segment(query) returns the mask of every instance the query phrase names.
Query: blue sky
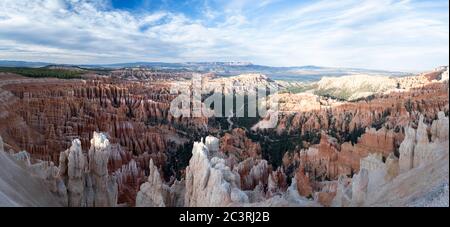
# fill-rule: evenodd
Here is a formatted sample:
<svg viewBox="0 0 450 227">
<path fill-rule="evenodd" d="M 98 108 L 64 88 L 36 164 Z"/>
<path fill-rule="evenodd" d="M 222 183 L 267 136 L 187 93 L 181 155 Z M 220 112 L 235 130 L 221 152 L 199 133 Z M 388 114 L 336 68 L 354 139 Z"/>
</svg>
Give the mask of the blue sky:
<svg viewBox="0 0 450 227">
<path fill-rule="evenodd" d="M 97 0 L 1 0 L 0 5 L 0 59 L 82 64 L 89 63 L 109 63 L 143 61 L 185 62 L 190 61 L 247 61 L 259 64 L 278 66 L 318 65 L 322 66 L 351 67 L 408 71 L 427 70 L 440 65 L 449 65 L 449 4 L 447 0 L 344 0 L 340 1 L 282 0 Z"/>
</svg>

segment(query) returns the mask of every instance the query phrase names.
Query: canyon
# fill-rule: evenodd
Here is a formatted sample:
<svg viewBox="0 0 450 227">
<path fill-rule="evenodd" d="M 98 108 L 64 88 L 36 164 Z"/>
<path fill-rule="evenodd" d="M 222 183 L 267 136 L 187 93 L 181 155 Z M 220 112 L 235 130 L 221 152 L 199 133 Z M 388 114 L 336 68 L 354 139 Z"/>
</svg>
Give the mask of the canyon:
<svg viewBox="0 0 450 227">
<path fill-rule="evenodd" d="M 207 74 L 201 75 L 203 85 L 208 90 L 220 89 L 225 93 L 249 94 L 255 86 L 276 88 L 283 92 L 268 96 L 267 103 L 278 102 L 278 122 L 275 128 L 263 127 L 270 117 L 262 118 L 175 117 L 170 113 L 171 102 L 178 96 L 170 90 L 175 85 L 190 89 L 195 74 L 186 72 L 172 73 L 132 68 L 113 70 L 107 75 L 89 72 L 77 79 L 29 78 L 9 73 L 0 73 L 0 151 L 1 171 L 0 206 L 57 206 L 90 207 L 120 206 L 155 207 L 196 207 L 339 206 L 448 206 L 448 128 L 449 100 L 448 67 L 442 67 L 432 71 L 412 76 L 396 77 L 365 75 L 354 75 L 335 78 L 325 78 L 307 85 L 303 92 L 293 93 L 288 88 L 300 84 L 275 81 L 261 74 L 250 74 L 228 77 Z M 9 172 L 18 180 L 12 182 Z"/>
</svg>

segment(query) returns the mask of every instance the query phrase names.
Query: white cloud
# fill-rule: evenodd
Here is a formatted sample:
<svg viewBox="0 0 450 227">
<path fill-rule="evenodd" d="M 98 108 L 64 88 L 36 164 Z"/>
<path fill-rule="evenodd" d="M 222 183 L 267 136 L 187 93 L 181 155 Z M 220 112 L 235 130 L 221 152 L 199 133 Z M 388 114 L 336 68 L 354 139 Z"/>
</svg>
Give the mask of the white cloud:
<svg viewBox="0 0 450 227">
<path fill-rule="evenodd" d="M 0 58 L 5 59 L 48 61 L 59 63 L 98 63 L 144 61 L 250 61 L 261 64 L 276 65 L 316 65 L 357 67 L 398 70 L 418 70 L 427 69 L 443 64 L 448 64 L 449 46 L 448 1 L 435 2 L 395 1 L 386 0 L 372 1 L 321 1 L 310 3 L 284 4 L 279 0 L 218 1 L 225 10 L 221 11 L 207 4 L 203 5 L 203 19 L 194 19 L 180 12 L 175 12 L 169 9 L 155 12 L 139 13 L 113 9 L 108 1 L 65 0 L 2 0 L 0 4 Z"/>
</svg>

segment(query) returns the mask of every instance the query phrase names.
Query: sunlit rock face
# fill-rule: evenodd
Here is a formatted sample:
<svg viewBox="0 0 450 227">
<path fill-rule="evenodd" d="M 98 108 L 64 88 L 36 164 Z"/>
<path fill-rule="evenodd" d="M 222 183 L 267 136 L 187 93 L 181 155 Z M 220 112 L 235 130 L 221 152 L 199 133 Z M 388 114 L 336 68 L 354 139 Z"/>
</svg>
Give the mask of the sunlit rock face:
<svg viewBox="0 0 450 227">
<path fill-rule="evenodd" d="M 117 182 L 115 177 L 109 175 L 107 166 L 111 153 L 111 146 L 105 134 L 95 132 L 91 143 L 91 147 L 87 156 L 83 153 L 80 140 L 77 139 L 72 142 L 72 146 L 67 150 L 60 153 L 60 160 L 59 175 L 66 181 L 68 196 L 68 206 L 77 207 L 82 207 L 86 206 L 91 207 L 109 207 L 117 205 L 117 199 L 118 195 Z"/>
<path fill-rule="evenodd" d="M 422 115 L 419 119 L 417 131 L 410 127 L 406 128 L 406 135 L 405 139 L 400 146 L 400 158 L 399 162 L 400 166 L 400 172 L 405 172 L 411 169 L 434 161 L 446 153 L 445 144 L 448 144 L 448 119 L 443 112 L 439 112 L 437 120 L 432 122 L 431 127 L 425 124 L 423 116 Z"/>
<path fill-rule="evenodd" d="M 225 206 L 233 202 L 244 202 L 249 199 L 239 190 L 240 182 L 239 175 L 236 173 L 231 171 L 229 167 L 225 165 L 225 160 L 215 157 L 210 160 L 208 159 L 209 151 L 207 147 L 202 143 L 195 143 L 192 153 L 192 157 L 186 171 L 186 185 L 185 206 Z"/>
<path fill-rule="evenodd" d="M 443 206 L 448 205 L 448 193 L 438 193 L 448 187 L 448 178 L 449 168 L 448 164 L 449 150 L 448 133 L 443 132 L 448 128 L 448 124 L 444 125 L 437 124 L 437 122 L 448 122 L 448 118 L 442 113 L 439 113 L 437 119 L 430 125 L 425 124 L 423 116 L 419 117 L 417 131 L 409 127 L 406 130 L 406 136 L 400 147 L 400 159 L 390 154 L 384 162 L 380 154 L 372 154 L 365 158 L 361 159 L 361 170 L 353 178 L 350 185 L 340 184 L 334 201 L 334 205 L 343 206 Z M 418 202 L 416 198 L 421 198 Z"/>
<path fill-rule="evenodd" d="M 63 152 L 61 155 L 60 163 L 66 163 L 67 159 L 67 185 L 69 200 L 68 205 L 73 207 L 77 207 L 86 206 L 85 181 L 86 181 L 85 174 L 87 167 L 87 160 L 82 151 L 81 146 L 81 142 L 78 140 L 73 140 L 72 145 L 67 152 Z M 64 172 L 60 173 L 64 175 Z"/>
<path fill-rule="evenodd" d="M 93 137 L 91 140 L 91 147 L 88 153 L 89 163 L 89 175 L 92 186 L 92 189 L 89 188 L 89 192 L 93 191 L 93 206 L 99 207 L 103 207 L 114 206 L 117 204 L 117 187 L 116 178 L 112 176 L 109 176 L 108 169 L 108 162 L 111 155 L 111 145 L 105 134 L 94 132 Z M 91 205 L 89 202 L 87 206 Z"/>
</svg>

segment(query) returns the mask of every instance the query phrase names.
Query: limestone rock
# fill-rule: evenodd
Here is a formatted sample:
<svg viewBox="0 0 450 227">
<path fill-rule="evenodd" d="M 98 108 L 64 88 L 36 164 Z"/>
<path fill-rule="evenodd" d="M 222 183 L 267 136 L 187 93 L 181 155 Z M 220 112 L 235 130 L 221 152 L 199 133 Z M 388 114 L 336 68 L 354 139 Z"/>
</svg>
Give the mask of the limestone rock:
<svg viewBox="0 0 450 227">
<path fill-rule="evenodd" d="M 441 193 L 435 195 L 434 191 L 446 184 L 448 186 L 448 141 L 442 141 L 441 138 L 445 138 L 445 132 L 442 137 L 432 135 L 438 135 L 439 128 L 435 128 L 431 130 L 431 142 L 428 132 L 428 127 L 423 120 L 423 116 L 420 116 L 419 123 L 417 131 L 411 128 L 406 128 L 406 137 L 400 147 L 400 158 L 399 160 L 392 154 L 388 156 L 384 163 L 380 154 L 371 154 L 367 157 L 361 160 L 361 169 L 358 174 L 353 177 L 351 194 L 349 193 L 351 200 L 350 206 L 403 206 L 417 203 L 417 198 L 421 198 L 422 203 L 426 203 L 423 198 L 427 197 L 439 204 L 449 197 Z M 334 205 L 348 205 L 348 199 L 343 199 L 342 187 L 337 192 Z M 445 120 L 441 113 L 441 117 L 436 121 Z M 432 125 L 439 127 L 434 121 Z M 440 126 L 444 128 L 448 126 Z"/>
<path fill-rule="evenodd" d="M 218 138 L 211 136 L 207 136 L 205 139 L 205 144 L 210 152 L 218 152 L 219 150 L 219 148 L 220 142 Z"/>
<path fill-rule="evenodd" d="M 409 127 L 408 126 L 405 130 L 405 135 L 406 135 L 404 140 L 401 144 L 399 150 L 400 155 L 399 160 L 400 172 L 402 173 L 407 171 L 413 168 L 414 164 L 414 151 L 416 143 L 416 132 L 413 128 Z"/>
<path fill-rule="evenodd" d="M 137 195 L 136 202 L 136 207 L 165 207 L 166 205 L 165 197 L 167 193 L 163 189 L 163 183 L 159 174 L 157 167 L 153 164 L 153 160 L 150 160 L 150 171 L 148 181 L 141 186 L 140 190 Z"/>
<path fill-rule="evenodd" d="M 360 172 L 353 177 L 352 182 L 352 198 L 351 202 L 352 206 L 359 206 L 363 205 L 368 193 L 369 181 L 369 172 L 366 168 L 361 168 Z"/>
<path fill-rule="evenodd" d="M 110 155 L 111 147 L 108 140 L 104 134 L 94 132 L 94 136 L 91 142 L 91 148 L 86 158 L 82 150 L 81 141 L 78 139 L 73 140 L 70 148 L 60 154 L 59 177 L 64 180 L 67 188 L 68 202 L 68 206 L 75 207 L 93 207 L 116 206 L 118 197 L 117 180 L 114 176 L 110 176 L 107 168 Z"/>
<path fill-rule="evenodd" d="M 424 117 L 420 115 L 417 132 L 411 128 L 406 128 L 406 135 L 405 139 L 400 146 L 400 157 L 399 162 L 400 168 L 400 172 L 403 173 L 413 168 L 435 161 L 446 153 L 445 148 L 446 144 L 448 144 L 448 118 L 441 112 L 439 112 L 437 120 L 433 121 L 431 128 L 431 142 L 428 130 L 428 126 L 424 122 Z"/>
<path fill-rule="evenodd" d="M 94 132 L 93 137 L 91 140 L 91 147 L 88 154 L 89 160 L 89 175 L 93 185 L 92 189 L 94 194 L 94 202 L 93 206 L 100 207 L 109 207 L 117 205 L 117 185 L 116 180 L 114 176 L 109 176 L 108 171 L 108 164 L 109 158 L 111 154 L 111 146 L 105 134 Z"/>
<path fill-rule="evenodd" d="M 351 179 L 343 175 L 341 176 L 340 176 L 337 182 L 337 186 L 336 195 L 333 200 L 331 205 L 334 207 L 347 207 L 351 205 L 352 199 L 352 189 L 353 185 Z"/>
<path fill-rule="evenodd" d="M 85 184 L 85 169 L 87 164 L 86 162 L 86 158 L 83 154 L 81 147 L 81 143 L 80 140 L 73 140 L 72 145 L 68 151 L 66 151 L 67 157 L 67 185 L 69 201 L 68 205 L 72 207 L 78 207 L 85 206 L 84 196 Z"/>
<path fill-rule="evenodd" d="M 449 119 L 446 117 L 444 112 L 439 112 L 438 115 L 438 119 L 434 121 L 433 122 L 431 128 L 432 140 L 436 142 L 443 142 L 448 141 L 449 137 Z"/>
<path fill-rule="evenodd" d="M 398 176 L 400 170 L 399 165 L 399 159 L 393 154 L 395 153 L 391 153 L 387 158 L 385 164 L 386 162 L 386 169 L 387 173 L 385 179 L 385 180 L 389 182 L 397 176 Z"/>
<path fill-rule="evenodd" d="M 203 206 L 210 206 L 214 207 L 219 206 L 226 206 L 233 202 L 243 202 L 248 201 L 242 193 L 238 193 L 240 181 L 239 176 L 237 173 L 231 171 L 229 167 L 225 165 L 225 160 L 215 157 L 210 160 L 208 158 L 209 152 L 207 147 L 201 142 L 195 142 L 192 153 L 192 157 L 186 170 L 186 192 L 184 205 L 192 207 Z"/>
</svg>

